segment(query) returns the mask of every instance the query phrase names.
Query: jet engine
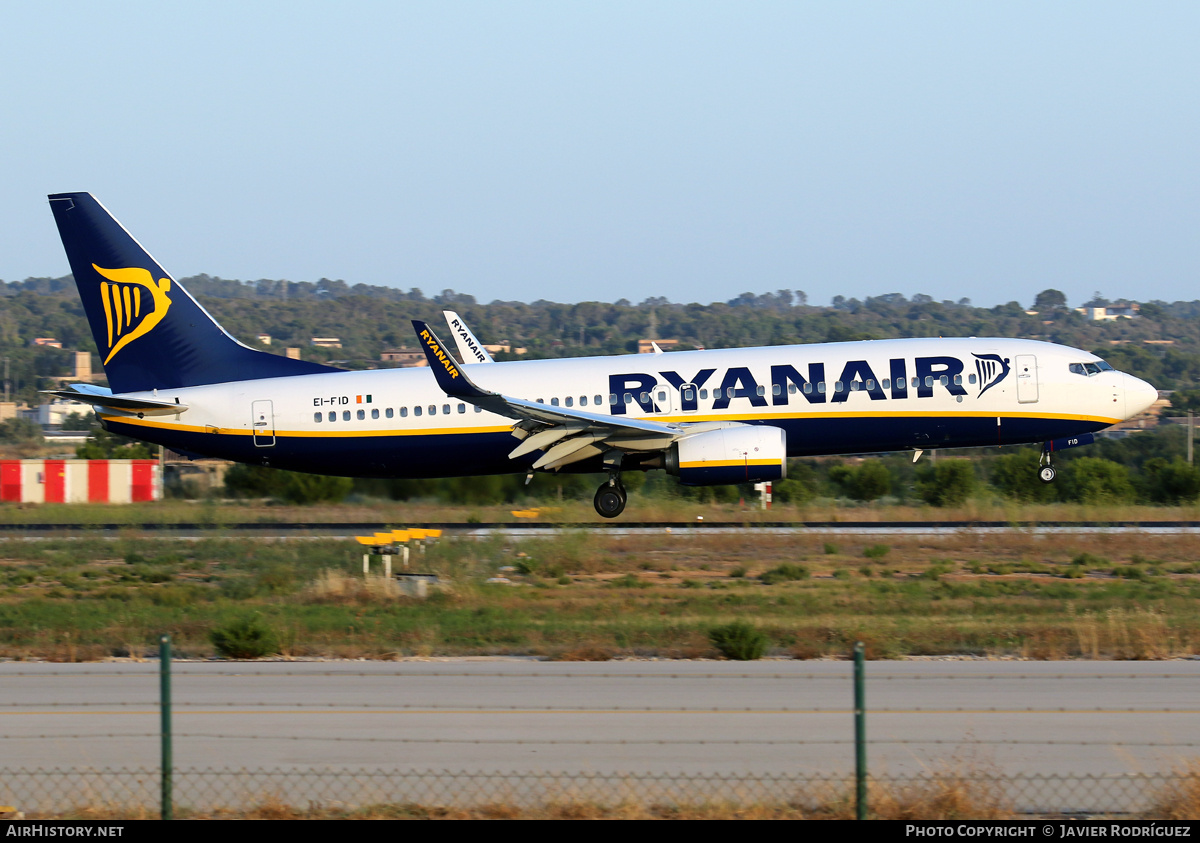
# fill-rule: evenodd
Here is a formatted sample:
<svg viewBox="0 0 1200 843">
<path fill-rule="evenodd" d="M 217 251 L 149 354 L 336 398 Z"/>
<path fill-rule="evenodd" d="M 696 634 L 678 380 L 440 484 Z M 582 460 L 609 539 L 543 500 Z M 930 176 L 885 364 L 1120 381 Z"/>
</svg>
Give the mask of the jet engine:
<svg viewBox="0 0 1200 843">
<path fill-rule="evenodd" d="M 666 452 L 665 467 L 668 473 L 677 476 L 681 484 L 692 486 L 729 484 L 780 480 L 786 477 L 786 432 L 780 428 L 764 425 L 737 425 L 697 433 L 676 441 Z"/>
</svg>

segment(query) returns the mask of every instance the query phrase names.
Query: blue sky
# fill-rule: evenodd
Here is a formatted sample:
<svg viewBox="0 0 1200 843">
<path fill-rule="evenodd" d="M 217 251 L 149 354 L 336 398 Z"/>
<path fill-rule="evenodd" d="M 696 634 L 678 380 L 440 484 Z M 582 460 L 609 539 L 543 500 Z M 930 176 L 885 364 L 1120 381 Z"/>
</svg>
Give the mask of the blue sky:
<svg viewBox="0 0 1200 843">
<path fill-rule="evenodd" d="M 69 272 L 44 195 L 58 191 L 91 190 L 173 274 L 359 282 L 471 293 L 479 299 L 726 301 L 744 291 L 805 290 L 811 303 L 896 292 L 996 304 L 1057 287 L 1078 305 L 1098 289 L 1110 298 L 1196 299 L 1200 289 L 1200 3 L 709 3 L 261 2 L 248 3 L 0 2 L 0 279 Z"/>
</svg>

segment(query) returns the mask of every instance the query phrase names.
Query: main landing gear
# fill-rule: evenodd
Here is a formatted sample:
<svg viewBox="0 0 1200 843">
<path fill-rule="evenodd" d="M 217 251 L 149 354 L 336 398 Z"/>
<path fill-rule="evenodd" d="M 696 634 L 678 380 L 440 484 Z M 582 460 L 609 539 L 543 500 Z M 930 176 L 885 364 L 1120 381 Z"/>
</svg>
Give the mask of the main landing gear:
<svg viewBox="0 0 1200 843">
<path fill-rule="evenodd" d="M 612 474 L 607 482 L 600 486 L 594 498 L 594 505 L 598 514 L 606 518 L 614 518 L 620 515 L 625 508 L 627 497 L 625 489 L 621 484 L 619 474 Z"/>
</svg>

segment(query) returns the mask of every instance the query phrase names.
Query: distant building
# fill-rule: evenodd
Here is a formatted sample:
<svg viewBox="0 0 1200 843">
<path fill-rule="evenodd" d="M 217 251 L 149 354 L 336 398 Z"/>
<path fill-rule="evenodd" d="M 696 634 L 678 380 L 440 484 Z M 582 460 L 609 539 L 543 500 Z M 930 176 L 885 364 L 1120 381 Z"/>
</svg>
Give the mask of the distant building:
<svg viewBox="0 0 1200 843">
<path fill-rule="evenodd" d="M 638 342 L 638 354 L 647 354 L 654 353 L 653 345 L 657 344 L 660 349 L 665 352 L 674 348 L 679 345 L 679 340 L 675 339 L 640 339 Z"/>
<path fill-rule="evenodd" d="M 1141 306 L 1137 303 L 1125 302 L 1118 302 L 1107 306 L 1097 307 L 1083 307 L 1075 308 L 1075 311 L 1094 321 L 1111 321 L 1120 318 L 1135 318 L 1139 316 Z"/>
<path fill-rule="evenodd" d="M 311 337 L 311 345 L 315 347 L 326 348 L 334 348 L 338 349 L 342 348 L 342 343 L 339 337 Z"/>
<path fill-rule="evenodd" d="M 287 347 L 285 350 L 285 357 L 292 359 L 301 359 L 301 351 L 299 347 Z"/>
<path fill-rule="evenodd" d="M 418 367 L 428 365 L 424 354 L 421 350 L 406 348 L 385 349 L 380 356 L 381 362 L 392 363 L 399 367 Z"/>
<path fill-rule="evenodd" d="M 34 338 L 31 344 L 34 346 L 48 347 L 60 349 L 62 348 L 62 343 L 57 338 L 49 337 Z"/>
<path fill-rule="evenodd" d="M 511 353 L 517 355 L 526 355 L 527 349 L 523 347 L 517 347 L 515 348 L 508 343 L 501 343 L 499 344 L 486 344 L 482 347 L 491 354 L 506 353 Z"/>
<path fill-rule="evenodd" d="M 72 376 L 74 380 L 91 381 L 93 378 L 91 353 L 87 351 L 76 351 L 74 354 L 74 363 Z"/>
<path fill-rule="evenodd" d="M 261 344 L 269 347 L 272 343 L 272 338 L 270 334 L 260 333 L 255 335 L 256 340 Z"/>
<path fill-rule="evenodd" d="M 80 402 L 56 399 L 51 402 L 39 405 L 36 410 L 36 422 L 44 427 L 60 427 L 66 417 L 72 413 L 77 413 L 85 416 L 93 412 L 91 405 Z"/>
</svg>

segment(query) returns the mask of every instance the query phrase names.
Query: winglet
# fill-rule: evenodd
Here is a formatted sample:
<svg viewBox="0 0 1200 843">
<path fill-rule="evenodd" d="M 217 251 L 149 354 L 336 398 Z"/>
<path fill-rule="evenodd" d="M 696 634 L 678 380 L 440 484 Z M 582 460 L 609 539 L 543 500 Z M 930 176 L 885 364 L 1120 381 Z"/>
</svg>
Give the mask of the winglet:
<svg viewBox="0 0 1200 843">
<path fill-rule="evenodd" d="M 425 354 L 439 386 L 447 395 L 465 399 L 480 399 L 492 397 L 492 394 L 479 389 L 464 373 L 461 366 L 456 362 L 442 342 L 424 321 L 412 320 L 412 324 L 416 332 L 419 343 Z"/>
<path fill-rule="evenodd" d="M 456 312 L 447 309 L 443 314 L 455 340 L 460 358 L 466 366 L 475 363 L 488 363 L 495 362 L 479 340 Z"/>
</svg>

